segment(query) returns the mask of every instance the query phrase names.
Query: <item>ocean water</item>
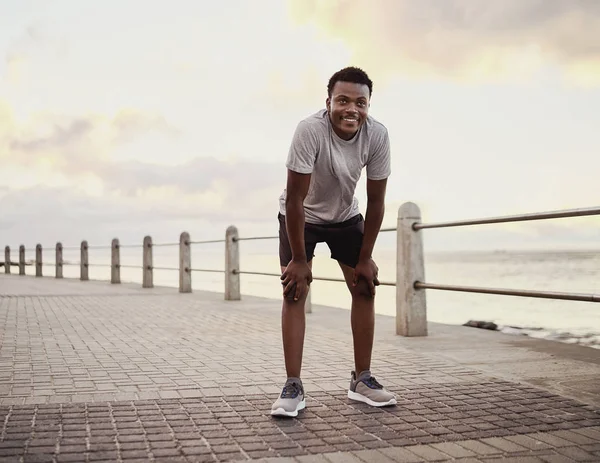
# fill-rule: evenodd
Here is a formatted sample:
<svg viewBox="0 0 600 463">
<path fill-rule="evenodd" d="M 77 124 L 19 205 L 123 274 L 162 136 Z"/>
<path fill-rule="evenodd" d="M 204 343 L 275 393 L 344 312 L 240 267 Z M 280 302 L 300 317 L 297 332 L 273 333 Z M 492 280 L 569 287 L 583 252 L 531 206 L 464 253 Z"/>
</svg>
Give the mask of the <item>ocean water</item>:
<svg viewBox="0 0 600 463">
<path fill-rule="evenodd" d="M 530 251 L 425 253 L 425 280 L 430 283 L 502 288 L 600 294 L 600 250 L 584 251 Z M 429 321 L 453 324 L 462 324 L 470 320 L 493 321 L 506 331 L 600 347 L 600 304 L 596 303 L 436 290 L 426 290 L 427 312 Z M 242 271 L 279 273 L 276 239 L 269 242 L 241 242 L 240 265 Z M 171 268 L 175 270 L 154 270 L 154 285 L 178 287 L 178 246 L 154 247 L 154 266 Z M 344 283 L 321 281 L 317 279 L 312 283 L 312 300 L 314 304 L 350 308 L 350 296 Z M 224 270 L 225 262 L 224 243 L 192 245 L 192 269 Z M 242 274 L 241 279 L 242 294 L 280 299 L 281 287 L 278 277 Z M 331 260 L 326 245 L 319 244 L 313 264 L 313 277 L 343 278 L 336 261 Z M 90 278 L 110 280 L 110 248 L 90 250 Z M 393 282 L 395 278 L 396 260 L 394 249 L 378 248 L 374 255 L 379 271 L 380 280 Z M 195 271 L 192 276 L 192 287 L 196 289 L 224 292 L 224 274 Z M 395 287 L 379 286 L 377 290 L 376 313 L 395 315 Z M 76 264 L 64 266 L 64 277 L 78 278 L 80 254 L 78 250 L 65 250 L 64 257 L 65 262 Z M 142 266 L 142 247 L 121 249 L 121 265 Z M 142 269 L 121 268 L 121 281 L 142 283 Z M 54 276 L 54 251 L 44 250 L 44 274 L 50 277 Z M 36 269 L 28 266 L 27 273 L 33 275 Z M 28 251 L 27 259 L 33 258 L 35 253 Z"/>
</svg>

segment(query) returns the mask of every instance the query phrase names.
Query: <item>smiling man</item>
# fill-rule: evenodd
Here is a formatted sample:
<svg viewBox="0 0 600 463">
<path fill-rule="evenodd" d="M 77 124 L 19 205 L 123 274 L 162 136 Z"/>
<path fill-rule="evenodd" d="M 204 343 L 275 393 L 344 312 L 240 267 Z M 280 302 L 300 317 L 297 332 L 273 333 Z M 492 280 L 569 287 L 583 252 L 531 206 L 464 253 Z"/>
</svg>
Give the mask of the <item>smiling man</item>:
<svg viewBox="0 0 600 463">
<path fill-rule="evenodd" d="M 279 225 L 279 249 L 283 288 L 282 333 L 287 379 L 280 395 L 272 407 L 271 415 L 296 416 L 305 406 L 304 388 L 300 377 L 305 331 L 305 317 L 304 306 L 312 276 L 312 260 L 316 244 L 323 242 L 329 247 L 332 258 L 338 261 L 352 297 L 351 320 L 354 348 L 355 368 L 351 373 L 348 398 L 377 406 L 393 405 L 397 400 L 371 374 L 370 368 L 374 333 L 374 310 L 375 288 L 378 284 L 378 269 L 371 256 L 384 215 L 384 204 L 387 179 L 391 173 L 390 146 L 387 129 L 368 114 L 373 84 L 365 72 L 354 66 L 337 71 L 329 80 L 326 107 L 300 122 L 295 131 L 287 159 L 287 186 L 280 198 Z M 359 210 L 355 190 L 363 168 L 366 168 L 368 201 L 364 220 Z"/>
</svg>

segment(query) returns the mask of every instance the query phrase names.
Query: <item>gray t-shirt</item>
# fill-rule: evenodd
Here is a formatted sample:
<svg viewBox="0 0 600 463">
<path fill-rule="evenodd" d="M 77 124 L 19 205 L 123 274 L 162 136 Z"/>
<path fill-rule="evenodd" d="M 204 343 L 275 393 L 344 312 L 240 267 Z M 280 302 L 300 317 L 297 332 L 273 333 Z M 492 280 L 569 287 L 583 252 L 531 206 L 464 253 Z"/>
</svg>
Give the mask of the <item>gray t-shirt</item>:
<svg viewBox="0 0 600 463">
<path fill-rule="evenodd" d="M 391 172 L 390 146 L 387 128 L 369 115 L 355 136 L 349 141 L 343 140 L 334 132 L 326 109 L 322 109 L 299 123 L 294 134 L 288 155 L 286 166 L 290 170 L 303 174 L 311 174 L 310 186 L 304 202 L 305 222 L 314 224 L 335 223 L 345 221 L 359 213 L 358 201 L 355 196 L 355 188 L 365 166 L 368 179 L 377 180 L 388 178 Z M 281 214 L 285 215 L 285 207 L 286 189 L 279 198 Z"/>
</svg>

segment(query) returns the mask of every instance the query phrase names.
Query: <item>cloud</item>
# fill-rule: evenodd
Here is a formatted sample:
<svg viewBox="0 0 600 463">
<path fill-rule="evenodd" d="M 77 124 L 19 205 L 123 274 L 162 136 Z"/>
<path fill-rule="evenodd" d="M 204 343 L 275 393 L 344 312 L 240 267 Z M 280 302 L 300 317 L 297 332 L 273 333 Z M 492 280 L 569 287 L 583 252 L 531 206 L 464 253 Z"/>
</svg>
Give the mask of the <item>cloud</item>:
<svg viewBox="0 0 600 463">
<path fill-rule="evenodd" d="M 319 71 L 315 66 L 307 66 L 300 69 L 289 70 L 284 68 L 274 69 L 268 74 L 258 99 L 267 104 L 268 110 L 282 114 L 294 108 L 295 113 L 305 115 L 315 111 L 315 108 L 325 105 L 325 100 L 327 96 L 327 82 L 330 76 Z"/>
<path fill-rule="evenodd" d="M 157 133 L 176 138 L 180 131 L 173 127 L 161 115 L 147 114 L 131 110 L 123 110 L 110 119 L 94 115 L 83 117 L 67 118 L 50 115 L 45 115 L 25 128 L 20 128 L 13 124 L 12 132 L 0 134 L 0 144 L 6 146 L 3 159 L 10 164 L 30 168 L 44 166 L 48 175 L 67 175 L 73 178 L 84 176 L 94 177 L 102 184 L 103 192 L 129 196 L 139 196 L 140 192 L 153 189 L 170 189 L 185 194 L 206 193 L 220 183 L 225 184 L 224 193 L 233 198 L 237 196 L 242 197 L 250 190 L 259 190 L 279 185 L 285 177 L 284 165 L 246 160 L 233 161 L 221 160 L 214 157 L 196 157 L 183 163 L 175 164 L 167 157 L 164 163 L 143 162 L 136 159 L 120 159 L 110 153 L 123 145 Z"/>
<path fill-rule="evenodd" d="M 380 77 L 399 71 L 405 74 L 435 74 L 464 79 L 522 78 L 547 65 L 559 66 L 574 80 L 590 82 L 592 72 L 598 69 L 600 61 L 600 3 L 593 0 L 506 0 L 499 2 L 484 2 L 477 0 L 450 0 L 442 2 L 435 0 L 373 0 L 368 2 L 360 0 L 291 0 L 291 14 L 296 21 L 303 24 L 312 22 L 329 36 L 346 42 L 354 52 L 352 61 Z M 595 83 L 600 83 L 597 72 Z"/>
<path fill-rule="evenodd" d="M 227 184 L 227 194 L 235 201 L 235 197 L 241 198 L 251 190 L 266 188 L 283 183 L 285 179 L 285 172 L 282 166 L 273 163 L 255 162 L 244 160 L 233 162 L 222 161 L 211 157 L 200 157 L 187 162 L 172 166 L 151 164 L 135 161 L 105 164 L 99 174 L 107 188 L 120 191 L 126 194 L 134 194 L 136 189 L 144 190 L 152 188 L 175 187 L 184 194 L 191 194 L 206 191 L 218 182 L 223 182 Z"/>
<path fill-rule="evenodd" d="M 150 132 L 157 131 L 163 134 L 174 137 L 180 135 L 180 131 L 167 122 L 164 116 L 156 114 L 147 114 L 132 109 L 120 110 L 111 122 L 111 126 L 114 131 L 113 142 L 118 144 L 130 141 L 138 135 Z"/>
<path fill-rule="evenodd" d="M 113 154 L 115 150 L 156 133 L 177 139 L 179 132 L 161 116 L 126 110 L 110 118 L 93 115 L 72 118 L 47 114 L 40 115 L 25 124 L 17 124 L 8 111 L 2 111 L 3 130 L 0 134 L 0 155 L 6 176 L 0 180 L 0 209 L 2 213 L 0 227 L 14 236 L 27 235 L 28 222 L 34 223 L 36 231 L 42 225 L 50 230 L 49 234 L 57 239 L 71 236 L 75 231 L 104 240 L 117 229 L 126 234 L 133 230 L 171 230 L 179 222 L 184 229 L 190 224 L 225 224 L 232 220 L 250 224 L 273 219 L 278 209 L 278 197 L 285 184 L 285 169 L 283 164 L 248 160 L 222 160 L 212 157 L 198 157 L 174 165 L 168 155 L 163 163 L 142 162 L 136 159 L 121 159 Z"/>
<path fill-rule="evenodd" d="M 52 151 L 58 149 L 67 149 L 77 144 L 89 135 L 94 126 L 90 120 L 82 119 L 76 119 L 67 123 L 66 125 L 56 124 L 52 128 L 50 134 L 19 138 L 21 137 L 12 138 L 9 142 L 9 148 L 19 155 L 26 154 L 36 155 L 43 152 Z"/>
<path fill-rule="evenodd" d="M 94 173 L 111 170 L 105 167 L 110 161 L 114 149 L 135 140 L 152 134 L 174 139 L 179 135 L 178 130 L 170 125 L 160 114 L 147 113 L 131 109 L 120 110 L 112 118 L 97 114 L 78 116 L 69 116 L 43 112 L 37 113 L 24 122 L 17 123 L 7 106 L 0 106 L 0 121 L 4 126 L 4 130 L 0 130 L 0 158 L 12 164 L 34 168 L 48 164 L 55 173 L 70 174 Z"/>
<path fill-rule="evenodd" d="M 32 119 L 30 126 L 24 129 L 21 133 L 12 135 L 9 141 L 9 147 L 13 150 L 23 154 L 38 154 L 59 149 L 63 150 L 88 140 L 93 136 L 95 131 L 105 131 L 99 136 L 105 136 L 109 142 L 114 145 L 127 142 L 138 136 L 151 132 L 160 132 L 169 136 L 177 136 L 180 132 L 168 123 L 163 116 L 153 113 L 146 113 L 132 109 L 122 109 L 116 113 L 112 119 L 99 115 L 77 116 L 61 116 L 54 114 L 42 113 Z"/>
<path fill-rule="evenodd" d="M 44 65 L 61 58 L 67 54 L 68 47 L 65 41 L 61 38 L 52 35 L 44 24 L 38 21 L 34 21 L 29 24 L 11 41 L 7 45 L 4 56 L 4 71 L 0 73 L 0 83 L 5 83 L 17 87 L 21 84 L 24 77 L 31 73 L 30 65 L 32 64 L 32 58 L 43 61 Z"/>
<path fill-rule="evenodd" d="M 181 231 L 188 230 L 195 239 L 220 239 L 219 230 L 225 231 L 227 226 L 235 224 L 248 235 L 252 235 L 276 232 L 279 188 L 264 189 L 252 188 L 235 195 L 228 193 L 228 187 L 221 185 L 222 179 L 215 179 L 213 183 L 202 192 L 186 194 L 174 187 L 150 188 L 134 196 L 121 196 L 117 194 L 90 195 L 82 188 L 70 187 L 66 188 L 41 186 L 0 192 L 0 228 L 4 245 L 33 244 L 45 239 L 44 246 L 59 241 L 72 245 L 86 239 L 95 244 L 109 243 L 115 235 L 125 242 L 139 242 L 147 234 L 151 234 L 157 242 L 173 242 Z"/>
</svg>

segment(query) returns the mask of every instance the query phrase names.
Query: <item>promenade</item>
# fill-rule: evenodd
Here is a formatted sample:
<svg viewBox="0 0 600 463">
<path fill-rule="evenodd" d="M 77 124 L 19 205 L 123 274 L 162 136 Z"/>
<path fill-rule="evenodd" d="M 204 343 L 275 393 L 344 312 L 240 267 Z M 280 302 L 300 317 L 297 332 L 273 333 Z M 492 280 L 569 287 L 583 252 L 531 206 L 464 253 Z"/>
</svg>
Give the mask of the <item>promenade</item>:
<svg viewBox="0 0 600 463">
<path fill-rule="evenodd" d="M 346 396 L 353 359 L 349 311 L 315 305 L 307 320 L 303 375 L 308 407 L 295 419 L 272 418 L 268 413 L 285 380 L 281 342 L 279 301 L 243 296 L 241 301 L 225 301 L 222 294 L 197 291 L 183 294 L 172 288 L 142 289 L 140 285 L 0 274 L 0 462 L 71 462 L 104 461 L 209 462 L 255 460 L 274 462 L 417 462 L 421 461 L 502 462 L 549 462 L 600 461 L 600 350 L 509 335 L 472 328 L 429 323 L 429 336 L 409 338 L 396 335 L 393 317 L 377 316 L 372 374 L 398 396 L 398 406 L 378 409 L 349 401 Z"/>
</svg>

